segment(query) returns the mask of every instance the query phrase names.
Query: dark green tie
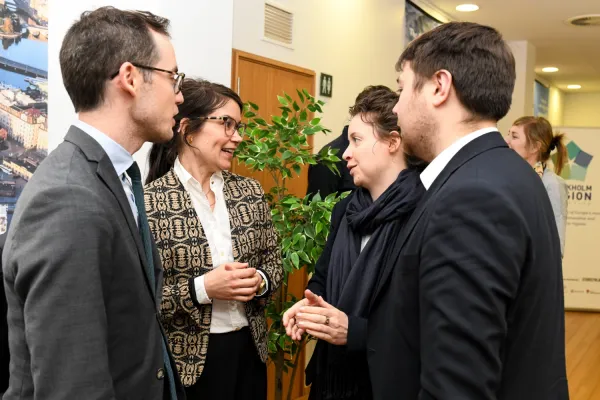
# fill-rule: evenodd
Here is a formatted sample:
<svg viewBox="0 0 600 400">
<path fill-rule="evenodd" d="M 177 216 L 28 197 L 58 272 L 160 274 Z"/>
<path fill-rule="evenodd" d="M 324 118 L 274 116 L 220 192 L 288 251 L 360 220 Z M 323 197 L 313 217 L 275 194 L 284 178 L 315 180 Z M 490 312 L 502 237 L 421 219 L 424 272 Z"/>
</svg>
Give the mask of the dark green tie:
<svg viewBox="0 0 600 400">
<path fill-rule="evenodd" d="M 152 240 L 148 222 L 145 210 L 143 189 L 140 170 L 135 161 L 127 171 L 132 183 L 133 192 L 138 213 L 138 229 L 140 233 L 144 248 L 147 264 L 147 273 L 151 286 L 154 296 L 155 285 L 154 264 L 152 249 Z M 166 344 L 166 337 L 163 336 L 162 344 L 164 364 L 167 374 L 167 378 L 169 381 L 171 400 L 178 400 L 176 395 L 174 374 L 171 366 Z"/>
</svg>

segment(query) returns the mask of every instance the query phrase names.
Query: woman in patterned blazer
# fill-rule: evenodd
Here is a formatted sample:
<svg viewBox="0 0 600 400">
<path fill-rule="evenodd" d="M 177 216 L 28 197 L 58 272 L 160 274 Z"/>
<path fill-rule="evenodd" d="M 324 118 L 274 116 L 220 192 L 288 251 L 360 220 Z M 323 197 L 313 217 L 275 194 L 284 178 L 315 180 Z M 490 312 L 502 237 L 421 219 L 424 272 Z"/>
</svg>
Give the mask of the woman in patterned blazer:
<svg viewBox="0 0 600 400">
<path fill-rule="evenodd" d="M 161 308 L 162 320 L 188 399 L 266 399 L 267 324 L 264 310 L 266 299 L 279 288 L 282 278 L 281 253 L 262 186 L 255 180 L 230 173 L 233 153 L 242 140 L 239 131 L 244 126 L 241 122 L 242 103 L 238 95 L 227 87 L 201 80 L 185 80 L 182 89 L 185 100 L 179 107 L 172 141 L 153 146 L 150 156 L 150 169 L 145 190 L 146 213 L 162 260 L 165 278 Z"/>
</svg>

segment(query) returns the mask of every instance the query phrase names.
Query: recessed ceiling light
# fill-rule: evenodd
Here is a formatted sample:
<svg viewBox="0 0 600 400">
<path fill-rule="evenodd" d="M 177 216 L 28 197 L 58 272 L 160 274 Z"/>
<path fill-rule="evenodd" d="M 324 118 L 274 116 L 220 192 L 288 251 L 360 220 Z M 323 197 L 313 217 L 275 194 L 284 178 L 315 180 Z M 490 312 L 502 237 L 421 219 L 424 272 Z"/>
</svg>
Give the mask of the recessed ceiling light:
<svg viewBox="0 0 600 400">
<path fill-rule="evenodd" d="M 456 5 L 456 10 L 462 12 L 470 12 L 477 11 L 479 8 L 480 7 L 474 4 L 462 4 L 457 6 Z"/>
<path fill-rule="evenodd" d="M 557 72 L 559 69 L 557 67 L 546 67 L 541 70 L 544 72 L 550 73 Z"/>
<path fill-rule="evenodd" d="M 567 88 L 570 89 L 581 89 L 581 85 L 577 85 L 575 84 L 573 85 L 568 85 Z"/>
</svg>

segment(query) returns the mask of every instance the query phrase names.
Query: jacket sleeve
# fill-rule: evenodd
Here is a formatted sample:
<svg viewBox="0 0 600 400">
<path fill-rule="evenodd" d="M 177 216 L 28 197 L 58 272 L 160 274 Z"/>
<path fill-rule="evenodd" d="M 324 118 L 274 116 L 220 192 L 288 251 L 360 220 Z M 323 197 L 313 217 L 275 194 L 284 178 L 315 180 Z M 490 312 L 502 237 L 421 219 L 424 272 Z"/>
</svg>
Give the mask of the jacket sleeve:
<svg viewBox="0 0 600 400">
<path fill-rule="evenodd" d="M 281 249 L 279 245 L 278 236 L 273 223 L 270 206 L 266 200 L 262 186 L 257 182 L 260 188 L 261 198 L 258 204 L 258 221 L 255 222 L 259 225 L 261 236 L 261 249 L 260 262 L 257 269 L 261 271 L 267 277 L 268 283 L 268 291 L 260 297 L 267 298 L 273 295 L 279 288 L 283 279 L 283 273 Z"/>
<path fill-rule="evenodd" d="M 76 185 L 61 185 L 41 190 L 21 204 L 22 212 L 5 251 L 4 262 L 5 278 L 9 308 L 18 302 L 22 308 L 25 337 L 36 398 L 51 400 L 68 399 L 87 399 L 110 400 L 115 398 L 109 358 L 108 324 L 101 276 L 111 270 L 109 258 L 105 255 L 111 253 L 113 229 L 109 218 L 98 205 L 104 201 L 88 188 Z"/>
</svg>

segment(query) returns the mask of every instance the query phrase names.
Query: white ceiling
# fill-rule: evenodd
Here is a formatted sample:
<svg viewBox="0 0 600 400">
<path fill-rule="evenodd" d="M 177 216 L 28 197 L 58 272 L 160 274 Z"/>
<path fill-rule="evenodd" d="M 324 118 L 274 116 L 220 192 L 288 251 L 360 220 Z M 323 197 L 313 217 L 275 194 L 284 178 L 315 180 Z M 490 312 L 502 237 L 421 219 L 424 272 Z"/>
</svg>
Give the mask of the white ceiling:
<svg viewBox="0 0 600 400">
<path fill-rule="evenodd" d="M 600 92 L 600 27 L 573 27 L 564 21 L 572 17 L 585 14 L 600 14 L 600 0 L 433 0 L 427 1 L 440 11 L 455 20 L 470 21 L 492 26 L 499 30 L 507 40 L 527 40 L 536 47 L 536 73 L 568 93 L 567 84 L 579 84 L 583 87 L 576 92 Z M 456 11 L 454 7 L 464 3 L 475 3 L 481 8 L 475 12 L 465 13 Z M 545 73 L 540 70 L 546 66 L 554 66 L 560 68 L 557 73 Z"/>
</svg>

